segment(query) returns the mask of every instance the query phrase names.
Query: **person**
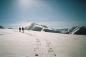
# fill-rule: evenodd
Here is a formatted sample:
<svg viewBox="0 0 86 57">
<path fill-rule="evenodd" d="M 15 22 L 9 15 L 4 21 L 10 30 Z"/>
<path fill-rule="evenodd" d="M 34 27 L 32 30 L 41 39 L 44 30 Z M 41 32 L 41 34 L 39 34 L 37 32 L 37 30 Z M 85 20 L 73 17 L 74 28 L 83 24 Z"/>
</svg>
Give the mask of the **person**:
<svg viewBox="0 0 86 57">
<path fill-rule="evenodd" d="M 24 34 L 24 27 L 22 27 L 22 31 Z"/>
<path fill-rule="evenodd" d="M 21 28 L 19 26 L 19 32 L 21 32 Z"/>
</svg>

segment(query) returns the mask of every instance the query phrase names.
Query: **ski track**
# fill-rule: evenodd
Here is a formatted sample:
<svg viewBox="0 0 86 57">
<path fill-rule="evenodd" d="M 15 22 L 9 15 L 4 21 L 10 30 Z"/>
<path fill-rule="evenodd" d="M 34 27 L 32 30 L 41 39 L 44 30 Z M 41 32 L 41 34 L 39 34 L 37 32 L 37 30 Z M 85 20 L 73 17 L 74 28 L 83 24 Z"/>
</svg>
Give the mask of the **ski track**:
<svg viewBox="0 0 86 57">
<path fill-rule="evenodd" d="M 43 57 L 43 53 L 45 52 L 42 52 L 42 54 L 40 53 L 42 49 L 41 46 L 44 47 L 42 46 L 43 44 L 40 43 L 43 42 L 44 42 L 45 46 L 44 46 L 45 48 L 43 50 L 45 49 L 47 53 L 48 54 L 44 54 L 44 57 L 56 57 L 56 55 L 54 51 L 54 48 L 50 47 L 52 46 L 52 43 L 49 41 L 45 39 L 43 39 L 42 37 L 38 36 L 40 38 L 37 38 L 37 36 L 35 35 L 34 34 L 33 36 L 34 36 L 36 37 L 36 44 L 37 42 L 36 46 L 38 47 L 34 48 L 35 53 L 36 51 L 35 56 L 39 56 L 40 57 L 39 55 L 41 55 L 41 57 Z M 32 36 L 30 33 L 24 33 L 30 35 Z M 42 39 L 42 42 L 40 39 L 41 37 Z"/>
</svg>

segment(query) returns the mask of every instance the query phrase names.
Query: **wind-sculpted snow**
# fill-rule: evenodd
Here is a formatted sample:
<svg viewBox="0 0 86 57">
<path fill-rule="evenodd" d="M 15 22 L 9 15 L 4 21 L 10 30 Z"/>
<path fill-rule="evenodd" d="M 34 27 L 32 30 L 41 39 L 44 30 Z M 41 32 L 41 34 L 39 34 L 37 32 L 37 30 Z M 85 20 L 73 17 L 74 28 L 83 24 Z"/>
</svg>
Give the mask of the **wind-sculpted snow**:
<svg viewBox="0 0 86 57">
<path fill-rule="evenodd" d="M 29 31 L 25 31 L 25 33 L 18 32 L 18 30 L 10 29 L 0 29 L 0 57 L 86 57 L 86 36 L 84 35 L 79 35 L 63 34 L 53 33 L 43 32 Z"/>
</svg>

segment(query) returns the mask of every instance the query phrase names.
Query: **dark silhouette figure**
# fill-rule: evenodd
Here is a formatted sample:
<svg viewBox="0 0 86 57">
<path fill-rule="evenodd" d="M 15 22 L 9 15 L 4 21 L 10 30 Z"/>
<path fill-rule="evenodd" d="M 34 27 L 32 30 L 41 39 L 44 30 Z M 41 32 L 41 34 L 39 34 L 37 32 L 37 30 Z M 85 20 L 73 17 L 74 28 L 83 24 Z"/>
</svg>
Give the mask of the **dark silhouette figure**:
<svg viewBox="0 0 86 57">
<path fill-rule="evenodd" d="M 22 31 L 24 34 L 24 27 L 22 27 Z"/>
<path fill-rule="evenodd" d="M 19 26 L 19 32 L 21 32 L 21 28 Z"/>
</svg>

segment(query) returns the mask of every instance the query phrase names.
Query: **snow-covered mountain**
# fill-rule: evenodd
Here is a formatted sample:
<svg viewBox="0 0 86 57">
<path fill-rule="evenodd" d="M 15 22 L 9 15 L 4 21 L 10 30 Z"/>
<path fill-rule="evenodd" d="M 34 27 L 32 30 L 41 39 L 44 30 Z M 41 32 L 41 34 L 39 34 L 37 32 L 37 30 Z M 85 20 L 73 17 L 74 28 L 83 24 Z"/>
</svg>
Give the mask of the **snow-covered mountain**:
<svg viewBox="0 0 86 57">
<path fill-rule="evenodd" d="M 51 30 L 48 26 L 35 23 L 31 23 L 31 24 L 26 26 L 25 29 L 30 30 L 38 31 L 42 31 L 47 30 L 45 29 Z"/>
<path fill-rule="evenodd" d="M 86 26 L 74 26 L 76 27 L 72 27 L 69 32 L 71 34 L 75 34 L 82 35 L 86 35 Z"/>
<path fill-rule="evenodd" d="M 41 31 L 50 32 L 59 33 L 61 32 L 55 29 L 56 28 L 51 28 L 45 25 L 43 25 L 35 23 L 31 23 L 31 24 L 26 26 L 25 29 L 28 30 Z"/>
<path fill-rule="evenodd" d="M 68 34 L 73 34 L 82 35 L 86 35 L 86 26 L 75 26 L 73 27 L 69 29 L 70 28 L 62 29 L 58 29 L 56 30 L 61 32 L 59 33 Z"/>
<path fill-rule="evenodd" d="M 51 28 L 45 25 L 41 25 L 36 23 L 31 23 L 24 28 L 27 30 L 42 31 L 49 32 L 58 33 L 69 34 L 73 34 L 86 35 L 86 26 L 75 26 L 70 29 L 69 28 L 65 28 L 61 29 Z"/>
</svg>

